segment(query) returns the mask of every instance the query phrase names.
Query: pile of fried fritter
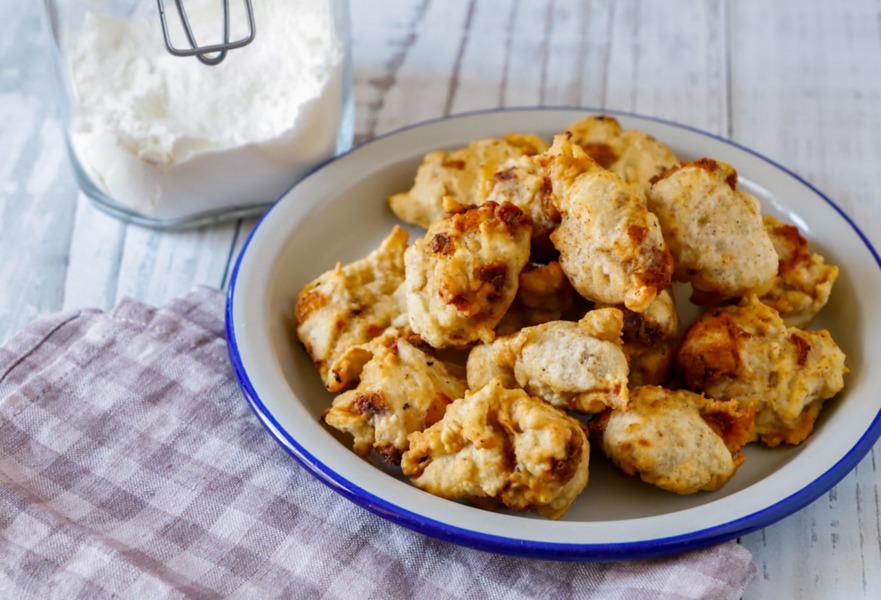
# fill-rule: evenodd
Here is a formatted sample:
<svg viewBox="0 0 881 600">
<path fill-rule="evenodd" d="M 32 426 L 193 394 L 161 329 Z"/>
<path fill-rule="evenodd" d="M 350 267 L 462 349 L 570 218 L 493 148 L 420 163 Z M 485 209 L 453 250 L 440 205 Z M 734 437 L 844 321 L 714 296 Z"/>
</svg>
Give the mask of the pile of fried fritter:
<svg viewBox="0 0 881 600">
<path fill-rule="evenodd" d="M 355 453 L 380 457 L 429 493 L 491 509 L 500 506 L 560 518 L 587 485 L 591 442 L 623 472 L 680 495 L 721 488 L 745 460 L 742 448 L 746 443 L 799 444 L 809 436 L 823 404 L 844 387 L 845 356 L 827 332 L 806 329 L 827 300 L 840 271 L 812 251 L 798 228 L 761 213 L 760 202 L 740 188 L 733 166 L 708 158 L 682 163 L 666 145 L 607 116 L 588 116 L 549 141 L 524 133 L 474 141 L 461 150 L 429 152 L 422 160 L 411 189 L 388 197 L 388 206 L 402 221 L 428 230 L 410 245 L 406 231 L 397 225 L 371 255 L 318 276 L 300 292 L 295 311 L 296 332 L 330 392 L 338 394 L 322 418 L 327 425 L 352 436 Z M 671 288 L 675 281 L 691 287 L 691 301 L 702 313 L 684 329 Z"/>
</svg>

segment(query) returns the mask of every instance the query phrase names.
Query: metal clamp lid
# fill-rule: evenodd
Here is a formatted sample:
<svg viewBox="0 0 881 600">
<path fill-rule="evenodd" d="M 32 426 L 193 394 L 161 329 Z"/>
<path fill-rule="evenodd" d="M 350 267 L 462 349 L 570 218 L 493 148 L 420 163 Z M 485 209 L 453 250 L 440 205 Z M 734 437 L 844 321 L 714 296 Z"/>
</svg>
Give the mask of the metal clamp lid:
<svg viewBox="0 0 881 600">
<path fill-rule="evenodd" d="M 178 48 L 173 45 L 169 33 L 164 0 L 157 0 L 162 29 L 166 48 L 173 56 L 195 56 L 203 63 L 210 66 L 216 65 L 223 61 L 228 51 L 248 45 L 255 39 L 256 30 L 251 0 L 244 0 L 246 14 L 249 27 L 247 35 L 239 40 L 230 42 L 230 13 L 229 0 L 222 0 L 224 16 L 224 30 L 223 43 L 203 46 L 199 46 L 196 40 L 185 9 L 181 0 L 174 0 L 185 34 L 190 45 L 190 48 Z"/>
</svg>

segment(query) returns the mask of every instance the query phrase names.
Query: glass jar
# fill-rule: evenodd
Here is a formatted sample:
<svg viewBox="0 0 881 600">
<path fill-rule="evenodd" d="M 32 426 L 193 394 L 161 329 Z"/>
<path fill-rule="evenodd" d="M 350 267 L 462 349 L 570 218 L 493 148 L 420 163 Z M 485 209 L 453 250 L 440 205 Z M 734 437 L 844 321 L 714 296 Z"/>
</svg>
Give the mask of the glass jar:
<svg viewBox="0 0 881 600">
<path fill-rule="evenodd" d="M 175 56 L 167 49 L 157 0 L 44 0 L 54 47 L 68 151 L 79 185 L 100 209 L 132 223 L 164 229 L 182 228 L 261 213 L 296 181 L 324 161 L 351 148 L 354 127 L 348 13 L 346 0 L 252 0 L 255 39 L 246 45 L 229 50 L 219 63 L 210 67 L 194 56 Z M 250 31 L 246 0 L 229 0 L 229 37 L 224 38 L 224 0 L 181 0 L 195 37 L 189 41 L 174 0 L 166 0 L 165 14 L 170 46 L 178 49 L 246 39 Z"/>
</svg>

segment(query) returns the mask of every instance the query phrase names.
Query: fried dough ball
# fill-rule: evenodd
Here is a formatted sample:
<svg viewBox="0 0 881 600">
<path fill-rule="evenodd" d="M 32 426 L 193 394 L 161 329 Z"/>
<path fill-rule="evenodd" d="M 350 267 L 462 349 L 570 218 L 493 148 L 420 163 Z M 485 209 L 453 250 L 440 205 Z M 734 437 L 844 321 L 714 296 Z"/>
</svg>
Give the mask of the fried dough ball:
<svg viewBox="0 0 881 600">
<path fill-rule="evenodd" d="M 588 300 L 616 305 L 620 304 L 635 312 L 645 311 L 658 294 L 669 286 L 673 269 L 672 257 L 666 248 L 657 218 L 647 210 L 645 200 L 614 173 L 603 168 L 564 135 L 558 135 L 545 157 L 553 188 L 554 202 L 561 215 L 561 223 L 551 235 L 551 240 L 560 253 L 559 262 L 575 289 Z"/>
<path fill-rule="evenodd" d="M 444 217 L 443 197 L 452 196 L 465 205 L 476 205 L 482 203 L 495 183 L 495 172 L 511 158 L 539 154 L 547 149 L 548 143 L 539 136 L 510 133 L 502 139 L 487 139 L 472 141 L 467 147 L 451 151 L 433 151 L 424 156 L 417 172 L 413 186 L 408 192 L 392 195 L 387 199 L 391 210 L 405 222 L 427 228 L 434 222 Z"/>
<path fill-rule="evenodd" d="M 327 389 L 332 392 L 337 392 L 356 382 L 363 364 L 372 356 L 372 341 L 387 332 L 394 337 L 407 328 L 404 291 L 404 253 L 407 246 L 408 233 L 396 225 L 392 232 L 377 249 L 364 258 L 344 266 L 340 263 L 305 286 L 299 294 L 294 314 L 296 333 L 318 370 Z"/>
<path fill-rule="evenodd" d="M 563 319 L 566 314 L 573 308 L 575 293 L 558 262 L 552 262 L 545 265 L 528 265 L 520 272 L 517 293 L 514 301 L 496 328 L 496 335 L 507 335 L 526 327 Z"/>
<path fill-rule="evenodd" d="M 612 410 L 590 425 L 592 433 L 598 434 L 603 451 L 619 469 L 629 475 L 638 474 L 642 480 L 666 490 L 680 494 L 717 490 L 731 478 L 745 458 L 739 448 L 748 440 L 755 416 L 755 404 L 715 400 L 685 390 L 673 391 L 658 386 L 640 386 L 631 391 L 630 403 L 626 410 Z"/>
<path fill-rule="evenodd" d="M 623 337 L 625 341 L 630 341 L 649 346 L 677 337 L 681 331 L 681 325 L 674 297 L 670 288 L 661 291 L 644 312 L 634 312 L 622 307 L 623 317 Z"/>
<path fill-rule="evenodd" d="M 557 255 L 549 237 L 560 221 L 560 215 L 552 201 L 551 183 L 538 156 L 523 156 L 508 161 L 495 173 L 493 184 L 486 198 L 477 202 L 492 201 L 499 203 L 510 202 L 517 206 L 533 220 L 534 226 L 532 236 L 532 255 L 534 260 L 544 262 L 552 260 Z"/>
<path fill-rule="evenodd" d="M 827 331 L 806 331 L 786 326 L 779 314 L 752 295 L 736 306 L 714 309 L 699 317 L 687 330 L 677 356 L 677 362 L 688 388 L 721 399 L 759 399 L 754 436 L 769 446 L 776 446 L 781 443 L 798 444 L 804 441 L 812 431 L 823 402 L 838 393 L 844 386 L 845 356 Z"/>
<path fill-rule="evenodd" d="M 582 147 L 589 156 L 602 166 L 614 172 L 641 194 L 645 194 L 649 187 L 652 178 L 678 163 L 678 159 L 669 147 L 641 131 L 632 129 L 625 131 L 615 117 L 605 116 L 589 116 L 568 126 L 567 130 L 572 134 L 572 142 Z"/>
<path fill-rule="evenodd" d="M 479 389 L 495 379 L 508 388 L 519 388 L 558 407 L 584 413 L 597 413 L 610 406 L 620 408 L 626 406 L 628 397 L 627 379 L 628 373 L 627 360 L 621 348 L 622 314 L 619 309 L 608 308 L 590 311 L 578 322 L 556 321 L 522 329 L 518 332 L 472 349 L 467 362 L 467 374 L 469 389 Z"/>
<path fill-rule="evenodd" d="M 403 473 L 411 478 L 416 486 L 435 495 L 450 499 L 465 499 L 483 505 L 482 499 L 496 500 L 513 510 L 536 510 L 539 514 L 555 519 L 561 517 L 588 482 L 589 444 L 582 424 L 558 409 L 519 390 L 507 389 L 494 380 L 478 391 L 470 392 L 450 405 L 441 421 L 422 432 L 409 435 L 409 447 L 401 462 Z"/>
<path fill-rule="evenodd" d="M 654 182 L 647 193 L 648 207 L 658 216 L 666 243 L 673 256 L 675 267 L 674 278 L 690 282 L 694 290 L 692 301 L 700 304 L 716 302 L 724 299 L 744 296 L 752 292 L 760 294 L 767 290 L 777 272 L 778 258 L 771 239 L 762 222 L 761 209 L 758 199 L 737 189 L 737 173 L 730 164 L 705 158 L 668 170 Z"/>
<path fill-rule="evenodd" d="M 808 326 L 819 311 L 828 301 L 832 287 L 839 275 L 839 267 L 826 264 L 822 255 L 810 252 L 807 241 L 795 226 L 786 224 L 771 216 L 766 215 L 763 220 L 765 228 L 769 232 L 779 259 L 778 271 L 771 287 L 759 300 L 778 311 L 787 325 L 803 328 Z"/>
<path fill-rule="evenodd" d="M 528 261 L 532 224 L 530 218 L 513 204 L 488 202 L 479 207 L 455 214 L 434 223 L 425 235 L 406 250 L 404 259 L 406 267 L 406 301 L 411 329 L 435 348 L 464 346 L 477 341 L 490 342 L 495 336 L 494 330 L 512 303 L 517 291 L 519 274 Z"/>
<path fill-rule="evenodd" d="M 374 448 L 388 463 L 397 464 L 407 447 L 407 436 L 414 431 L 421 431 L 439 421 L 452 401 L 463 396 L 466 388 L 463 368 L 439 360 L 430 347 L 415 336 L 397 338 L 392 344 L 379 346 L 375 351 L 372 359 L 364 365 L 359 386 L 336 397 L 331 408 L 324 412 L 322 420 L 330 426 L 352 435 L 354 439 L 353 450 L 364 457 Z"/>
<path fill-rule="evenodd" d="M 669 380 L 681 329 L 680 321 L 672 291 L 668 288 L 660 293 L 643 313 L 638 313 L 619 306 L 623 313 L 623 350 L 628 360 L 629 368 L 628 383 L 631 389 L 641 385 L 662 385 Z"/>
</svg>

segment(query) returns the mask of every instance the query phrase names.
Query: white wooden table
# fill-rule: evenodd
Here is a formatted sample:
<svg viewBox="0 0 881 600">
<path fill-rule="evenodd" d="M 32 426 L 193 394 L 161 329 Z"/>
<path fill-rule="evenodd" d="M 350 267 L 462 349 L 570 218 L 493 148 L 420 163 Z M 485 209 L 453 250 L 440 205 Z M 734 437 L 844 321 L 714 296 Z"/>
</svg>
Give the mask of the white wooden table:
<svg viewBox="0 0 881 600">
<path fill-rule="evenodd" d="M 352 0 L 357 141 L 421 120 L 477 109 L 507 106 L 568 105 L 624 110 L 678 121 L 737 141 L 791 168 L 836 200 L 877 246 L 881 238 L 881 6 L 875 0 L 721 0 L 653 1 Z M 4 35 L 0 36 L 0 342 L 40 314 L 89 306 L 109 308 L 125 294 L 158 305 L 198 283 L 224 287 L 232 261 L 254 223 L 249 221 L 179 233 L 162 233 L 125 225 L 97 211 L 79 194 L 65 153 L 39 3 L 3 1 L 0 6 Z M 739 540 L 752 551 L 760 572 L 747 591 L 746 598 L 881 598 L 881 475 L 876 470 L 876 448 L 833 490 L 800 512 Z"/>
</svg>

